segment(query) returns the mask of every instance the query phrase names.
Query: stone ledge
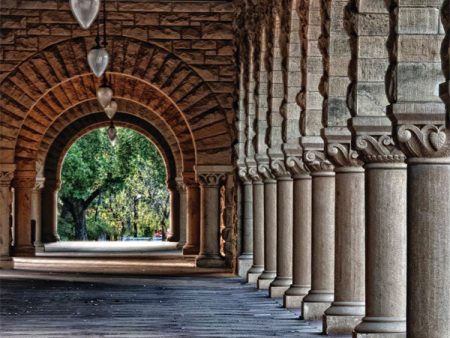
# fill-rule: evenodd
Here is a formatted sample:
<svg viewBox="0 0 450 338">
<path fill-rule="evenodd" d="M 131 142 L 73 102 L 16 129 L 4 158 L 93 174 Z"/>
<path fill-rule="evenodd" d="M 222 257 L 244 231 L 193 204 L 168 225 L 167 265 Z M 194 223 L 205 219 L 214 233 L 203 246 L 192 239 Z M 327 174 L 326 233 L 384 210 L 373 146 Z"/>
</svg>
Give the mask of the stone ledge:
<svg viewBox="0 0 450 338">
<path fill-rule="evenodd" d="M 323 320 L 324 312 L 331 306 L 331 302 L 303 302 L 302 305 L 302 314 L 301 318 L 307 320 Z"/>
<path fill-rule="evenodd" d="M 329 315 L 325 315 L 323 319 L 323 333 L 327 335 L 330 334 L 352 334 L 353 330 L 358 324 L 362 320 L 363 316 L 345 316 Z"/>
</svg>

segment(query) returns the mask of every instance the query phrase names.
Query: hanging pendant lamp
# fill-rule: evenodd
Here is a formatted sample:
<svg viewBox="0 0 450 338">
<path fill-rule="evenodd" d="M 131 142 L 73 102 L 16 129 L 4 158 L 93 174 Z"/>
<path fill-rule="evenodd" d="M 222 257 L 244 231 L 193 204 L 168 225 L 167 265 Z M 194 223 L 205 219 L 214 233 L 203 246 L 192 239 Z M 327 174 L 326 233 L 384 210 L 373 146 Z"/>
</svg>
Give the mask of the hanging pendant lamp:
<svg viewBox="0 0 450 338">
<path fill-rule="evenodd" d="M 97 46 L 91 49 L 88 54 L 88 63 L 92 72 L 97 76 L 95 77 L 100 77 L 104 74 L 109 63 L 109 55 L 105 48 L 104 48 L 99 45 L 97 45 Z"/>
<path fill-rule="evenodd" d="M 113 92 L 111 88 L 107 86 L 103 86 L 97 89 L 97 98 L 99 103 L 104 109 L 111 103 L 113 95 Z"/>
<path fill-rule="evenodd" d="M 97 16 L 99 12 L 100 6 L 100 0 L 70 0 L 70 7 L 74 16 L 80 25 L 84 29 L 88 29 L 92 24 Z"/>
<path fill-rule="evenodd" d="M 108 106 L 104 108 L 104 110 L 109 119 L 113 119 L 117 111 L 118 107 L 118 105 L 116 101 L 111 101 L 109 105 Z"/>
<path fill-rule="evenodd" d="M 110 126 L 107 131 L 109 140 L 112 146 L 115 146 L 117 142 L 117 131 L 112 121 L 111 122 Z"/>
</svg>

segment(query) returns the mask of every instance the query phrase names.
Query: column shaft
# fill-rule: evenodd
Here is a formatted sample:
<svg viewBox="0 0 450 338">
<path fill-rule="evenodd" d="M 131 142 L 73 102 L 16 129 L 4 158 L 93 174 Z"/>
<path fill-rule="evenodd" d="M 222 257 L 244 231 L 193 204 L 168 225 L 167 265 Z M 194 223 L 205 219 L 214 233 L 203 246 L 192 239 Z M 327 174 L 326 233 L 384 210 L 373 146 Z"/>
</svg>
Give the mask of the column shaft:
<svg viewBox="0 0 450 338">
<path fill-rule="evenodd" d="M 252 265 L 253 259 L 253 187 L 251 181 L 245 180 L 242 185 L 243 199 L 242 201 L 243 207 L 241 246 L 241 254 L 238 261 L 238 274 L 243 277 L 247 277 L 248 272 Z"/>
<path fill-rule="evenodd" d="M 325 311 L 324 324 L 324 333 L 328 334 L 333 333 L 351 334 L 354 328 L 361 320 L 365 313 L 365 240 L 365 184 L 364 169 L 360 167 L 344 167 L 336 169 L 336 220 L 335 243 L 335 282 L 334 301 L 331 307 Z"/>
<path fill-rule="evenodd" d="M 311 289 L 307 296 L 303 299 L 302 308 L 302 317 L 307 320 L 321 320 L 324 312 L 331 304 L 334 299 L 334 264 L 335 242 L 335 176 L 334 172 L 313 172 L 312 175 L 312 262 Z"/>
<path fill-rule="evenodd" d="M 183 248 L 183 255 L 195 255 L 199 253 L 200 233 L 200 190 L 197 184 L 187 185 L 187 233 L 187 240 L 186 244 Z"/>
<path fill-rule="evenodd" d="M 32 221 L 34 221 L 35 232 L 35 236 L 34 245 L 37 251 L 43 251 L 42 234 L 42 226 L 41 211 L 42 207 L 41 202 L 41 195 L 42 183 L 37 183 L 33 190 L 32 195 Z"/>
<path fill-rule="evenodd" d="M 311 288 L 311 178 L 308 174 L 303 176 L 294 178 L 294 204 L 293 208 L 294 212 L 293 227 L 293 279 L 292 284 L 286 292 L 284 296 L 284 306 L 287 308 L 301 308 L 301 304 L 303 299 L 307 294 Z"/>
<path fill-rule="evenodd" d="M 33 256 L 35 251 L 32 242 L 31 212 L 32 189 L 34 185 L 34 180 L 27 182 L 15 182 L 15 234 L 14 253 L 18 256 Z"/>
<path fill-rule="evenodd" d="M 407 301 L 407 330 L 409 338 L 436 338 L 447 337 L 450 333 L 450 159 L 427 159 L 415 158 L 409 160 L 408 171 L 408 271 Z"/>
<path fill-rule="evenodd" d="M 12 196 L 11 188 L 10 184 L 11 180 L 10 179 L 6 181 L 0 181 L 0 261 L 10 261 L 11 245 L 11 218 Z"/>
<path fill-rule="evenodd" d="M 268 289 L 271 282 L 276 278 L 276 267 L 277 263 L 276 259 L 277 227 L 276 229 L 277 216 L 276 212 L 277 208 L 277 189 L 276 180 L 269 179 L 264 181 L 264 269 L 263 273 L 259 276 L 257 284 L 259 289 Z"/>
<path fill-rule="evenodd" d="M 253 265 L 249 271 L 247 277 L 248 283 L 256 283 L 258 279 L 264 269 L 264 185 L 262 181 L 254 181 L 253 184 Z"/>
<path fill-rule="evenodd" d="M 58 201 L 59 181 L 54 184 L 50 184 L 46 182 L 43 189 L 41 198 L 42 208 L 42 240 L 44 243 L 55 242 L 59 240 L 59 237 L 57 232 L 58 214 Z"/>
<path fill-rule="evenodd" d="M 196 263 L 198 267 L 216 268 L 225 266 L 225 261 L 220 255 L 220 247 L 219 243 L 220 239 L 220 182 L 223 175 L 207 174 L 204 179 L 200 175 L 201 189 L 201 202 L 200 235 L 200 252 L 196 259 Z"/>
<path fill-rule="evenodd" d="M 180 196 L 179 211 L 180 236 L 179 241 L 177 247 L 178 249 L 182 249 L 186 243 L 187 239 L 187 198 L 186 189 L 183 187 L 179 187 L 179 198 Z"/>
<path fill-rule="evenodd" d="M 168 241 L 173 242 L 178 242 L 180 237 L 180 225 L 179 221 L 180 205 L 180 201 L 178 191 L 174 183 L 169 189 L 170 197 L 170 234 L 168 237 Z"/>
<path fill-rule="evenodd" d="M 406 326 L 406 185 L 407 172 L 405 163 L 372 163 L 366 165 L 366 249 L 366 314 L 362 321 L 355 329 L 358 337 L 365 337 L 369 333 L 381 336 L 392 333 L 396 337 L 404 337 Z"/>
<path fill-rule="evenodd" d="M 292 270 L 293 248 L 293 180 L 289 177 L 283 177 L 278 179 L 277 180 L 277 227 L 277 268 L 276 277 L 270 286 L 270 298 L 282 297 L 292 283 Z"/>
</svg>

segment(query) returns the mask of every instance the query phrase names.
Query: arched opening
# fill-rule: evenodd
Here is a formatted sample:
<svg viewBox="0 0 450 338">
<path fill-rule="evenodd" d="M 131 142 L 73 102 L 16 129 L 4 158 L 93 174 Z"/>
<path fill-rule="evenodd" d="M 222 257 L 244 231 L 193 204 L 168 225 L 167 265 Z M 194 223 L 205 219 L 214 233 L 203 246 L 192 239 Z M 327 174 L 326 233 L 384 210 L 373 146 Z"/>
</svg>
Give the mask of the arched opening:
<svg viewBox="0 0 450 338">
<path fill-rule="evenodd" d="M 118 143 L 113 146 L 108 140 L 106 128 L 100 128 L 89 132 L 73 143 L 65 155 L 61 171 L 61 188 L 58 194 L 58 216 L 57 233 L 61 241 L 114 241 L 137 240 L 166 240 L 169 231 L 170 213 L 170 195 L 166 185 L 167 177 L 164 160 L 157 148 L 143 135 L 129 128 L 117 127 Z"/>
</svg>

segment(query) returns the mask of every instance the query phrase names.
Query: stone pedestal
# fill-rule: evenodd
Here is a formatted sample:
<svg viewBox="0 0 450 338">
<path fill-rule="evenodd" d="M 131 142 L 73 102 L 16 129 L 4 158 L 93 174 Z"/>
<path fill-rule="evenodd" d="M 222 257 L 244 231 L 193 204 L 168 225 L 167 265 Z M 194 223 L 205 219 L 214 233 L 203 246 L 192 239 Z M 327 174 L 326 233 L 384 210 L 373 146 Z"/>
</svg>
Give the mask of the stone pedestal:
<svg viewBox="0 0 450 338">
<path fill-rule="evenodd" d="M 253 194 L 253 188 L 252 183 L 248 177 L 240 175 L 243 182 L 242 188 L 243 194 L 243 201 L 242 199 L 243 207 L 242 227 L 241 238 L 241 253 L 238 259 L 238 273 L 240 277 L 247 278 L 247 274 L 251 267 L 253 263 Z"/>
<path fill-rule="evenodd" d="M 220 186 L 225 178 L 225 174 L 219 173 L 199 173 L 198 176 L 201 189 L 200 245 L 200 252 L 196 259 L 196 264 L 198 267 L 211 268 L 225 267 L 225 261 L 220 255 L 219 245 L 220 235 Z"/>
<path fill-rule="evenodd" d="M 11 257 L 11 218 L 12 200 L 11 183 L 14 175 L 15 165 L 13 164 L 2 164 L 0 167 L 0 268 L 10 268 L 12 264 Z"/>
<path fill-rule="evenodd" d="M 187 241 L 183 249 L 183 255 L 196 255 L 199 253 L 200 235 L 200 189 L 197 183 L 191 183 L 186 185 L 187 189 L 187 224 L 186 233 Z"/>
<path fill-rule="evenodd" d="M 366 314 L 362 321 L 355 329 L 355 337 L 405 337 L 406 325 L 406 183 L 407 175 L 405 163 L 370 163 L 365 165 L 366 187 Z"/>
<path fill-rule="evenodd" d="M 171 242 L 178 242 L 180 238 L 180 222 L 179 224 L 180 218 L 179 214 L 180 212 L 180 199 L 177 187 L 176 182 L 168 182 L 168 188 L 170 196 L 170 222 L 169 235 L 167 240 Z"/>
<path fill-rule="evenodd" d="M 306 174 L 294 176 L 294 204 L 293 209 L 294 213 L 293 228 L 293 281 L 291 287 L 284 293 L 284 307 L 289 308 L 301 308 L 302 300 L 308 293 L 311 288 L 311 175 Z"/>
<path fill-rule="evenodd" d="M 408 337 L 415 338 L 425 337 L 430 338 L 448 337 L 450 333 L 450 158 L 410 158 L 408 162 L 408 244 L 407 259 L 408 263 L 407 310 L 407 327 Z"/>
<path fill-rule="evenodd" d="M 180 233 L 180 237 L 177 245 L 177 249 L 182 249 L 186 243 L 187 233 L 187 198 L 186 187 L 182 179 L 177 179 L 177 185 L 179 196 L 179 217 Z"/>
<path fill-rule="evenodd" d="M 319 164 L 310 166 L 312 179 L 312 277 L 311 289 L 308 294 L 303 300 L 302 307 L 302 318 L 308 320 L 321 320 L 325 310 L 329 307 L 334 299 L 334 278 L 335 226 L 335 175 L 333 171 L 327 170 L 323 170 L 324 164 Z M 332 169 L 332 164 L 326 165 Z"/>
<path fill-rule="evenodd" d="M 269 294 L 271 298 L 283 297 L 284 294 L 292 283 L 292 270 L 293 248 L 293 181 L 290 175 L 277 178 L 277 255 L 276 279 L 270 284 Z"/>
<path fill-rule="evenodd" d="M 61 186 L 61 182 L 58 180 L 50 179 L 46 178 L 42 192 L 42 220 L 42 242 L 47 243 L 56 242 L 60 240 L 57 232 L 58 214 L 58 192 Z"/>
<path fill-rule="evenodd" d="M 358 165 L 354 167 L 344 167 L 336 168 L 336 222 L 335 245 L 335 281 L 334 300 L 330 308 L 325 311 L 324 322 L 324 334 L 350 334 L 363 317 L 365 313 L 365 248 L 364 244 L 365 238 L 365 184 L 364 169 Z"/>
<path fill-rule="evenodd" d="M 264 271 L 259 277 L 257 283 L 258 289 L 269 289 L 270 285 L 276 276 L 276 245 L 277 231 L 276 227 L 277 217 L 276 213 L 277 207 L 277 189 L 276 180 L 267 177 L 264 181 Z"/>
<path fill-rule="evenodd" d="M 257 283 L 258 278 L 262 273 L 264 269 L 264 185 L 262 181 L 254 178 L 253 183 L 253 264 L 247 275 L 247 281 L 250 283 Z"/>
<path fill-rule="evenodd" d="M 41 196 L 41 191 L 44 185 L 45 178 L 36 178 L 36 184 L 33 189 L 32 196 L 32 224 L 34 224 L 35 234 L 34 245 L 36 252 L 44 252 L 44 246 L 42 240 L 42 224 L 41 215 L 42 211 Z"/>
<path fill-rule="evenodd" d="M 32 241 L 32 234 L 31 211 L 32 206 L 31 202 L 33 189 L 35 185 L 35 171 L 20 171 L 15 173 L 15 177 L 13 183 L 15 191 L 15 231 L 14 254 L 17 256 L 34 256 L 35 250 Z"/>
</svg>

